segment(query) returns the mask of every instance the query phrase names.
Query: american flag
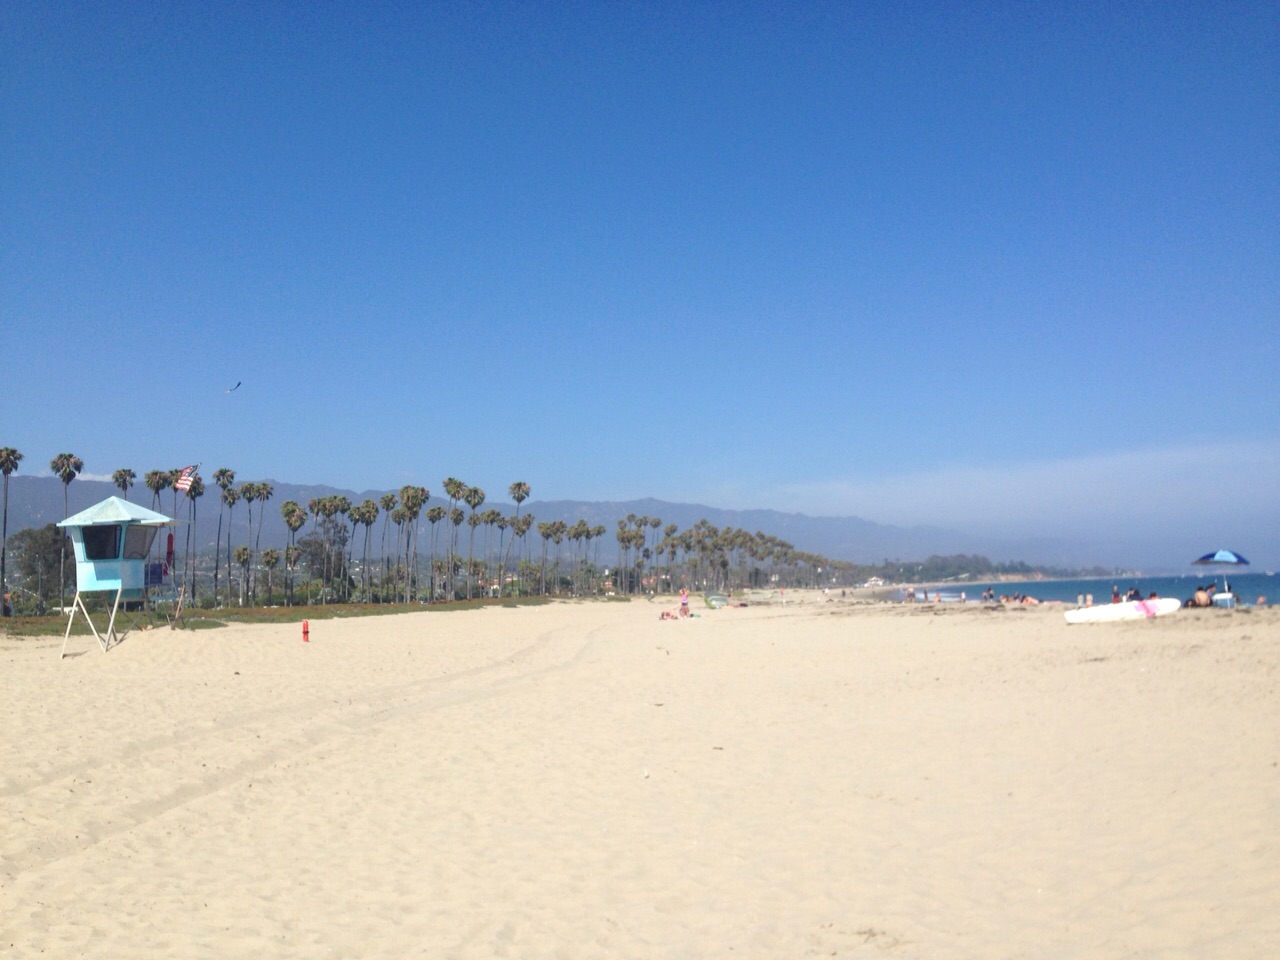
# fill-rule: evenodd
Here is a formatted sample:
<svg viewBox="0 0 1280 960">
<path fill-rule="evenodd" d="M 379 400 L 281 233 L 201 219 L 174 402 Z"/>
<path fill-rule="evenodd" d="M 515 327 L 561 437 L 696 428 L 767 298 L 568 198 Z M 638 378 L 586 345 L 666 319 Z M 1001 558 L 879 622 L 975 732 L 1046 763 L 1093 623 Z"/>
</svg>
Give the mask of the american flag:
<svg viewBox="0 0 1280 960">
<path fill-rule="evenodd" d="M 199 464 L 183 468 L 178 479 L 174 482 L 174 488 L 179 491 L 185 492 L 190 490 L 195 478 Z"/>
</svg>

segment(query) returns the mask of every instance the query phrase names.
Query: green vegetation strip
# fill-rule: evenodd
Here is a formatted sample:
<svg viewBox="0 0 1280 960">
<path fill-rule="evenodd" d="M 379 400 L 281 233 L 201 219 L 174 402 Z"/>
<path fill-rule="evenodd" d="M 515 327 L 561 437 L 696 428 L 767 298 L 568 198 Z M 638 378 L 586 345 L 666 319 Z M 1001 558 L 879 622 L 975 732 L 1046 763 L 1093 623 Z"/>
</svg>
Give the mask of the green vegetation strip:
<svg viewBox="0 0 1280 960">
<path fill-rule="evenodd" d="M 393 615 L 397 614 L 476 610 L 488 607 L 512 608 L 538 606 L 554 602 L 552 596 L 522 598 L 483 599 L 427 604 L 335 604 L 287 607 L 222 609 L 214 611 L 199 609 L 185 612 L 177 629 L 206 630 L 234 624 L 266 624 L 299 623 L 303 620 L 319 620 Z M 54 615 L 8 618 L 0 622 L 0 634 L 13 638 L 62 636 L 66 629 L 66 615 Z M 135 627 L 125 618 L 117 617 L 117 632 L 168 627 L 167 621 L 161 616 L 137 615 Z M 76 616 L 71 632 L 74 637 L 91 633 L 82 616 Z M 106 611 L 94 611 L 91 616 L 100 631 L 105 629 L 108 618 Z"/>
</svg>

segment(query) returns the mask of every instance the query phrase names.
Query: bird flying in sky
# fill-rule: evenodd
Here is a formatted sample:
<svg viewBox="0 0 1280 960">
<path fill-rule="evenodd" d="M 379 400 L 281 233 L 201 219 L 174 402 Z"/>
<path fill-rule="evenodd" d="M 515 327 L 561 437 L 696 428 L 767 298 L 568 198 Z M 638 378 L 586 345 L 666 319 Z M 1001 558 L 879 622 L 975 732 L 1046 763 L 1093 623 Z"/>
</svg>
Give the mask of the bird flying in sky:
<svg viewBox="0 0 1280 960">
<path fill-rule="evenodd" d="M 233 392 L 241 386 L 242 381 L 238 381 L 235 386 L 224 391 L 229 394 L 229 393 Z"/>
</svg>

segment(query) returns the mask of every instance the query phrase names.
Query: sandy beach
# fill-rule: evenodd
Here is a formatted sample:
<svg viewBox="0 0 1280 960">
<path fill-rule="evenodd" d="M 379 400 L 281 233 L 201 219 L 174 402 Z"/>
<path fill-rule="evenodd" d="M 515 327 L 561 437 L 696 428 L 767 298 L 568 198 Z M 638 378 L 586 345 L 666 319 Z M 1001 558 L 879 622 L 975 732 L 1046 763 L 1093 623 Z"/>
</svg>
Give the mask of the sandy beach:
<svg viewBox="0 0 1280 960">
<path fill-rule="evenodd" d="M 105 655 L 83 637 L 59 663 L 60 640 L 0 640 L 0 950 L 6 957 L 185 958 L 655 958 L 1271 958 L 1280 954 L 1280 610 L 1188 611 L 1149 622 L 1067 627 L 1060 606 L 1010 610 L 853 604 L 807 594 L 789 603 L 711 610 L 690 621 L 660 622 L 661 602 L 599 602 L 312 622 L 308 645 L 295 626 L 137 633 Z"/>
</svg>

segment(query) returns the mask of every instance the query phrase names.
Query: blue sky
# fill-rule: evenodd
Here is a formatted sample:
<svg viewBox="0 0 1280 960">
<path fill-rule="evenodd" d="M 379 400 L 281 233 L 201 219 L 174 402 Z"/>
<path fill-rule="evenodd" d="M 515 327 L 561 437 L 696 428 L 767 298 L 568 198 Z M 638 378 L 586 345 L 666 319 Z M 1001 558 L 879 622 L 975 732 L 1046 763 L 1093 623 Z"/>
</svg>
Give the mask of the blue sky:
<svg viewBox="0 0 1280 960">
<path fill-rule="evenodd" d="M 199 462 L 250 477 L 382 489 L 458 476 L 498 497 L 515 478 L 531 483 L 535 499 L 664 499 L 938 525 L 1004 536 L 1068 536 L 1097 542 L 1100 562 L 1124 562 L 1138 541 L 1177 553 L 1187 533 L 1280 562 L 1280 334 L 1280 13 L 1269 3 L 927 4 L 68 4 L 7 3 L 0 12 L 0 349 L 4 362 L 0 444 L 19 447 L 32 474 L 63 449 L 81 455 L 91 475 Z"/>
</svg>

